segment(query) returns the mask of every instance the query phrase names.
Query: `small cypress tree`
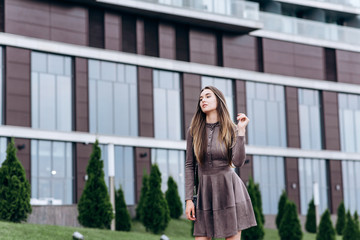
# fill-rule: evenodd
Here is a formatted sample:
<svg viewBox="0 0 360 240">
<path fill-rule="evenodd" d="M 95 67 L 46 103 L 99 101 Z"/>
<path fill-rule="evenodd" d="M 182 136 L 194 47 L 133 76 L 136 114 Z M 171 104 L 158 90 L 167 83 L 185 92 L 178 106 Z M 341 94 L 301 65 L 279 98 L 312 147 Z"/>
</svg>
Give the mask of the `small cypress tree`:
<svg viewBox="0 0 360 240">
<path fill-rule="evenodd" d="M 170 212 L 166 201 L 161 190 L 161 174 L 157 165 L 152 165 L 149 181 L 149 189 L 147 192 L 146 201 L 143 207 L 143 223 L 147 230 L 149 230 L 156 234 L 163 232 L 167 227 L 170 220 Z"/>
<path fill-rule="evenodd" d="M 16 150 L 14 140 L 12 138 L 9 144 L 8 143 L 6 160 L 2 164 L 0 171 L 0 220 L 15 222 L 20 223 L 18 222 L 26 221 L 29 213 L 31 213 L 32 209 L 30 203 L 30 185 L 26 177 L 25 171 L 22 165 L 16 156 Z"/>
<path fill-rule="evenodd" d="M 142 180 L 142 185 L 140 197 L 139 202 L 136 209 L 136 219 L 140 220 L 142 222 L 143 220 L 142 215 L 143 211 L 143 207 L 146 201 L 146 197 L 149 187 L 149 176 L 147 175 L 145 169 L 144 172 Z"/>
<path fill-rule="evenodd" d="M 78 217 L 79 223 L 86 227 L 95 228 L 110 228 L 111 221 L 113 217 L 112 207 L 110 201 L 106 184 L 105 185 L 103 166 L 103 162 L 101 159 L 101 151 L 98 145 L 97 139 L 93 147 L 93 151 L 90 157 L 90 160 L 87 167 L 87 171 L 88 179 L 86 183 L 78 205 L 78 209 L 79 215 Z"/>
<path fill-rule="evenodd" d="M 337 212 L 337 218 L 336 227 L 336 231 L 338 235 L 342 235 L 346 220 L 345 213 L 345 209 L 344 204 L 342 201 L 338 207 Z"/>
<path fill-rule="evenodd" d="M 316 236 L 316 240 L 334 240 L 336 239 L 336 235 L 334 227 L 333 227 L 331 219 L 329 210 L 327 208 L 326 211 L 322 214 L 319 226 L 319 230 Z"/>
<path fill-rule="evenodd" d="M 121 231 L 130 231 L 131 229 L 131 220 L 130 215 L 127 209 L 126 203 L 124 197 L 123 191 L 121 187 L 121 185 L 118 191 L 116 191 L 115 202 L 115 207 L 116 211 L 115 218 L 116 226 L 116 230 Z"/>
<path fill-rule="evenodd" d="M 315 208 L 314 201 L 312 198 L 308 206 L 308 211 L 307 211 L 305 227 L 306 231 L 310 232 L 311 233 L 316 233 L 317 226 L 316 225 L 316 213 Z"/>
<path fill-rule="evenodd" d="M 167 192 L 166 190 L 165 196 L 170 212 L 170 217 L 176 219 L 177 219 L 181 216 L 183 212 L 182 203 L 178 192 L 178 188 L 176 183 L 172 177 L 170 176 L 167 183 L 168 187 Z"/>
<path fill-rule="evenodd" d="M 278 212 L 276 218 L 276 223 L 277 229 L 279 229 L 282 217 L 283 217 L 285 209 L 285 207 L 287 200 L 288 200 L 287 195 L 285 190 L 283 190 L 278 203 Z"/>
<path fill-rule="evenodd" d="M 265 218 L 263 213 L 262 204 L 262 200 L 260 188 L 259 184 L 255 184 L 254 186 L 256 198 L 257 207 L 259 211 L 261 221 L 264 226 L 265 223 Z"/>
<path fill-rule="evenodd" d="M 252 203 L 255 217 L 257 224 L 257 226 L 252 227 L 242 231 L 242 239 L 245 240 L 260 240 L 264 238 L 264 234 L 265 234 L 263 226 L 261 219 L 260 213 L 257 207 L 258 206 L 257 201 L 255 186 L 253 179 L 250 176 L 249 181 L 247 188 Z"/>
<path fill-rule="evenodd" d="M 356 228 L 357 238 L 358 239 L 360 239 L 360 230 L 359 221 L 359 217 L 357 211 L 355 211 L 354 216 L 354 223 Z"/>
<path fill-rule="evenodd" d="M 285 211 L 280 224 L 279 233 L 281 240 L 301 240 L 303 234 L 302 234 L 300 221 L 298 217 L 296 204 L 288 200 L 285 206 Z"/>
<path fill-rule="evenodd" d="M 349 210 L 346 215 L 346 221 L 345 226 L 343 230 L 343 240 L 355 240 L 357 237 L 357 233 L 355 223 L 351 215 Z"/>
</svg>

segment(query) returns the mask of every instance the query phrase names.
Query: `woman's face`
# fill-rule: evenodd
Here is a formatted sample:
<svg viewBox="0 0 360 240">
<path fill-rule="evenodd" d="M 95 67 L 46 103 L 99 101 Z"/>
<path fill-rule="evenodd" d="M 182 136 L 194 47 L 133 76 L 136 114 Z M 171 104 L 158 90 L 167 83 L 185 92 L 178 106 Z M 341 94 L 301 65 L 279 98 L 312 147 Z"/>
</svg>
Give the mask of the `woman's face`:
<svg viewBox="0 0 360 240">
<path fill-rule="evenodd" d="M 200 95 L 200 100 L 199 102 L 201 110 L 206 114 L 207 114 L 212 111 L 216 111 L 217 105 L 217 99 L 214 93 L 209 89 L 206 89 L 202 91 Z"/>
</svg>

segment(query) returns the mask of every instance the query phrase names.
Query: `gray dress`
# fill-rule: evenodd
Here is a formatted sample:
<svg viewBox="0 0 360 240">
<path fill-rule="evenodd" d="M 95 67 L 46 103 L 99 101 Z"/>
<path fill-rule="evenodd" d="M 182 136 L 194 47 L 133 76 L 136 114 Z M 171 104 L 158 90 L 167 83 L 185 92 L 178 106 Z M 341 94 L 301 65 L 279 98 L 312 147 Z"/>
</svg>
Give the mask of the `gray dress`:
<svg viewBox="0 0 360 240">
<path fill-rule="evenodd" d="M 242 230 L 257 225 L 254 214 L 252 204 L 246 188 L 243 182 L 228 164 L 226 153 L 221 148 L 218 140 L 219 128 L 219 122 L 212 124 L 206 124 L 207 140 L 207 149 L 204 164 L 199 165 L 198 172 L 199 178 L 198 197 L 196 213 L 196 220 L 194 226 L 194 236 L 202 236 L 218 238 L 223 238 L 233 236 Z M 185 169 L 185 182 L 186 200 L 193 199 L 195 157 L 193 147 L 193 140 L 188 130 L 187 139 L 187 145 Z M 232 154 L 232 162 L 237 167 L 241 167 L 245 161 L 245 149 L 243 136 L 238 136 Z"/>
</svg>

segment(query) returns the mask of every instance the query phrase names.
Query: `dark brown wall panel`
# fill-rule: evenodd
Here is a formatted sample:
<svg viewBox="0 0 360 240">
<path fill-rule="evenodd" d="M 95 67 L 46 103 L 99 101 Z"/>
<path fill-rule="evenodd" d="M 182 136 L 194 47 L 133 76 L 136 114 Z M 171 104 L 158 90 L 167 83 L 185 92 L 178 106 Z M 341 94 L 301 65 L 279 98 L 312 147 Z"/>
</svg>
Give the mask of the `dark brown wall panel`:
<svg viewBox="0 0 360 240">
<path fill-rule="evenodd" d="M 340 136 L 339 128 L 338 105 L 338 100 L 337 93 L 333 92 L 322 91 L 323 112 L 324 140 L 324 145 L 326 150 L 340 150 Z"/>
<path fill-rule="evenodd" d="M 159 22 L 159 57 L 162 58 L 172 59 L 176 59 L 176 33 L 175 28 L 173 24 L 161 22 L 160 24 Z"/>
<path fill-rule="evenodd" d="M 257 39 L 251 36 L 245 35 L 237 35 L 223 34 L 223 45 L 222 43 L 223 50 L 223 63 L 224 67 L 236 68 L 254 71 L 258 71 L 259 67 L 258 66 L 257 40 Z"/>
<path fill-rule="evenodd" d="M 6 11 L 5 16 L 5 32 L 27 36 L 81 45 L 87 45 L 87 21 L 88 17 L 87 8 L 79 7 L 62 2 L 50 2 L 30 0 L 5 0 L 5 7 Z"/>
<path fill-rule="evenodd" d="M 144 20 L 140 18 L 136 19 L 136 53 L 138 54 L 145 55 L 145 31 Z"/>
<path fill-rule="evenodd" d="M 76 169 L 75 174 L 76 191 L 76 195 L 75 200 L 76 198 L 76 203 L 79 201 L 85 186 L 85 180 L 86 170 L 90 156 L 92 152 L 92 144 L 90 144 L 76 143 L 75 148 L 76 155 L 75 158 L 76 161 L 75 164 Z"/>
<path fill-rule="evenodd" d="M 298 99 L 298 89 L 293 87 L 285 87 L 286 107 L 286 111 L 287 133 L 287 143 L 288 147 L 296 148 L 300 148 L 300 131 L 299 120 Z"/>
<path fill-rule="evenodd" d="M 325 70 L 326 80 L 336 82 L 337 80 L 337 71 L 336 54 L 336 50 L 334 49 L 324 48 L 325 64 Z"/>
<path fill-rule="evenodd" d="M 136 178 L 135 182 L 136 182 L 135 190 L 136 194 L 136 202 L 137 204 L 140 198 L 142 185 L 142 179 L 144 171 L 145 170 L 147 174 L 150 174 L 151 164 L 151 149 L 147 148 L 135 148 L 135 174 Z"/>
<path fill-rule="evenodd" d="M 145 49 L 145 55 L 149 56 L 158 57 L 159 55 L 159 29 L 158 25 L 159 25 L 157 20 L 148 19 L 144 19 L 144 37 L 145 43 L 144 41 Z"/>
<path fill-rule="evenodd" d="M 190 57 L 189 56 L 189 27 L 186 25 L 180 24 L 176 24 L 176 34 L 175 32 L 176 38 L 176 60 L 185 61 L 189 61 Z"/>
<path fill-rule="evenodd" d="M 340 50 L 336 50 L 337 70 L 337 78 L 338 82 L 350 83 L 355 84 L 360 84 L 360 53 L 346 51 Z"/>
<path fill-rule="evenodd" d="M 26 177 L 29 181 L 30 183 L 31 179 L 31 143 L 30 139 L 16 138 L 14 139 L 15 145 L 15 146 L 18 150 L 17 151 L 17 156 L 19 160 L 24 168 L 25 169 Z M 21 148 L 23 149 L 19 149 L 19 147 Z"/>
<path fill-rule="evenodd" d="M 191 122 L 192 118 L 195 113 L 197 108 L 197 104 L 199 103 L 199 98 L 201 87 L 201 76 L 199 75 L 183 73 L 183 97 L 184 105 L 183 103 L 184 111 L 184 122 L 184 136 L 187 136 L 187 132 Z"/>
<path fill-rule="evenodd" d="M 5 28 L 4 27 L 5 21 L 4 23 L 5 11 L 4 4 L 4 0 L 0 0 L 0 32 L 4 32 Z"/>
<path fill-rule="evenodd" d="M 89 110 L 88 95 L 88 63 L 87 59 L 81 58 L 75 58 L 75 131 L 89 132 L 89 115 L 88 108 Z"/>
<path fill-rule="evenodd" d="M 325 78 L 325 73 L 324 52 L 322 48 L 318 47 L 311 46 L 280 41 L 268 39 L 263 39 L 263 52 L 264 72 L 269 73 L 285 75 L 297 77 L 318 79 L 323 81 Z"/>
<path fill-rule="evenodd" d="M 190 58 L 190 62 L 212 65 L 217 65 L 217 40 L 216 35 L 212 32 L 200 29 L 196 29 L 192 28 L 189 33 L 189 46 Z"/>
<path fill-rule="evenodd" d="M 5 83 L 6 87 L 5 102 L 5 124 L 8 125 L 31 127 L 31 83 L 31 79 L 30 74 L 31 69 L 30 60 L 30 51 L 22 49 L 10 47 L 6 47 L 6 72 Z"/>
<path fill-rule="evenodd" d="M 247 114 L 246 101 L 246 82 L 241 80 L 236 80 L 235 83 L 235 87 L 236 95 L 235 93 L 236 110 L 236 114 L 239 113 L 243 113 Z M 248 134 L 246 131 L 246 139 L 248 139 Z"/>
<path fill-rule="evenodd" d="M 105 49 L 115 50 L 120 51 L 122 50 L 122 39 L 121 35 L 122 31 L 122 21 L 121 16 L 115 14 L 109 13 L 105 13 L 104 20 L 104 31 L 105 45 Z"/>
<path fill-rule="evenodd" d="M 329 160 L 328 163 L 329 175 L 330 195 L 331 203 L 330 210 L 332 214 L 336 214 L 337 210 L 338 207 L 341 201 L 343 201 L 343 192 L 342 171 L 342 166 L 341 161 L 337 160 Z"/>
<path fill-rule="evenodd" d="M 300 206 L 300 193 L 299 176 L 298 163 L 298 159 L 296 158 L 285 158 L 285 180 L 286 190 L 288 198 L 296 204 L 299 212 L 301 211 Z"/>
<path fill-rule="evenodd" d="M 139 136 L 150 137 L 154 137 L 154 127 L 153 104 L 153 74 L 152 69 L 143 67 L 138 67 L 138 92 L 139 114 Z"/>
<path fill-rule="evenodd" d="M 122 17 L 121 37 L 122 41 L 122 51 L 132 53 L 136 53 L 137 51 L 137 22 L 135 17 L 136 16 L 123 14 Z"/>
<path fill-rule="evenodd" d="M 89 8 L 89 17 L 88 15 L 89 23 L 89 46 L 94 47 L 100 48 L 104 48 L 105 43 L 104 42 L 104 12 L 102 9 L 96 8 Z"/>
</svg>

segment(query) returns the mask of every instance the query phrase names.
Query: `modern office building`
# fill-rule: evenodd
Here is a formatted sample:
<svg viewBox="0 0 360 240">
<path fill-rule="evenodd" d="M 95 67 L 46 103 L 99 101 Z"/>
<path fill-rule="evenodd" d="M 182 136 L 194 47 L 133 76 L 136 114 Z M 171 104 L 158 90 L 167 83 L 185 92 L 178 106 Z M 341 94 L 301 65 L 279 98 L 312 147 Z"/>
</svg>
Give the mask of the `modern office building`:
<svg viewBox="0 0 360 240">
<path fill-rule="evenodd" d="M 360 0 L 275 0 L 271 1 L 213 0 L 52 0 L 0 0 L 0 39 L 1 89 L 0 164 L 5 158 L 6 143 L 14 136 L 20 159 L 31 184 L 31 203 L 37 208 L 51 209 L 47 205 L 76 206 L 86 182 L 86 168 L 95 138 L 100 141 L 107 185 L 109 175 L 115 174 L 115 187 L 123 186 L 127 204 L 134 207 L 139 199 L 144 169 L 148 171 L 152 163 L 157 163 L 162 173 L 162 191 L 166 190 L 168 177 L 172 176 L 177 182 L 182 201 L 184 197 L 185 136 L 197 104 L 201 88 L 207 85 L 214 85 L 224 92 L 233 119 L 237 112 L 245 112 L 251 120 L 247 132 L 247 156 L 249 163 L 236 170 L 245 183 L 251 175 L 260 184 L 264 214 L 276 214 L 278 200 L 283 188 L 298 207 L 299 213 L 306 214 L 308 204 L 313 196 L 313 184 L 318 184 L 320 213 L 328 207 L 333 214 L 342 200 L 350 211 L 360 211 L 360 153 Z"/>
</svg>

